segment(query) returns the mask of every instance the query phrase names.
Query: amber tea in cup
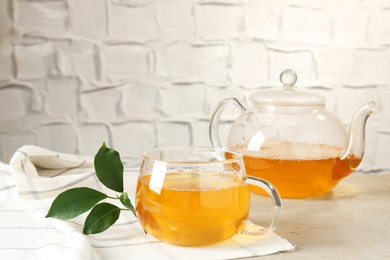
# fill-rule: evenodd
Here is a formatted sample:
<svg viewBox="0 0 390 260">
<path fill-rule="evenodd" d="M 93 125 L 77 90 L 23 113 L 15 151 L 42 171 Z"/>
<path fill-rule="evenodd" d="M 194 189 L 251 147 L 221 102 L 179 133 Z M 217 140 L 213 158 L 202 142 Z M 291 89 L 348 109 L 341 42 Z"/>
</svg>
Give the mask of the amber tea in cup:
<svg viewBox="0 0 390 260">
<path fill-rule="evenodd" d="M 136 195 L 136 209 L 138 218 L 145 231 L 162 241 L 174 244 L 188 246 L 195 246 L 206 245 L 219 242 L 229 238 L 238 233 L 255 234 L 262 234 L 269 230 L 274 230 L 278 223 L 280 215 L 280 197 L 272 185 L 260 179 L 246 176 L 241 154 L 225 150 L 205 147 L 176 147 L 157 149 L 145 152 L 138 179 Z M 250 208 L 250 193 L 248 184 L 256 185 L 266 191 L 271 197 L 274 204 L 274 212 L 272 222 L 268 228 L 255 227 L 250 230 L 245 224 L 247 220 Z"/>
</svg>

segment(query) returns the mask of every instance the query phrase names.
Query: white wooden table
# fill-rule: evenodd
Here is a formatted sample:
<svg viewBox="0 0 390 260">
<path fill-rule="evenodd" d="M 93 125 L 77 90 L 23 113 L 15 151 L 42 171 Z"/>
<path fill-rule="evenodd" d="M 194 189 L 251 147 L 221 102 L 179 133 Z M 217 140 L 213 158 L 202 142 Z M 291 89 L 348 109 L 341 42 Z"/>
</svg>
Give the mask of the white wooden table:
<svg viewBox="0 0 390 260">
<path fill-rule="evenodd" d="M 283 210 L 281 223 L 275 232 L 297 246 L 295 251 L 266 256 L 259 259 L 390 259 L 390 174 L 354 174 L 343 179 L 332 193 L 325 197 L 314 199 L 299 200 L 283 199 Z M 33 218 L 20 204 L 16 195 L 15 186 L 10 176 L 3 174 L 0 178 L 0 245 L 0 255 L 10 259 L 26 259 L 27 254 L 32 259 L 38 259 L 33 255 L 58 255 L 59 259 L 70 259 L 67 253 L 72 246 L 63 234 Z M 252 200 L 252 211 L 249 218 L 256 223 L 263 219 L 267 219 L 268 216 L 262 213 L 270 206 L 269 198 L 257 195 L 253 195 Z"/>
<path fill-rule="evenodd" d="M 390 174 L 364 174 L 354 173 L 341 181 L 331 194 L 321 198 L 304 200 L 288 199 L 283 200 L 283 214 L 281 222 L 278 228 L 275 232 L 297 246 L 296 251 L 263 257 L 260 259 L 390 259 Z M 255 203 L 265 199 L 257 196 L 252 199 L 253 207 L 257 211 Z M 258 213 L 254 212 L 250 217 L 256 222 Z"/>
</svg>

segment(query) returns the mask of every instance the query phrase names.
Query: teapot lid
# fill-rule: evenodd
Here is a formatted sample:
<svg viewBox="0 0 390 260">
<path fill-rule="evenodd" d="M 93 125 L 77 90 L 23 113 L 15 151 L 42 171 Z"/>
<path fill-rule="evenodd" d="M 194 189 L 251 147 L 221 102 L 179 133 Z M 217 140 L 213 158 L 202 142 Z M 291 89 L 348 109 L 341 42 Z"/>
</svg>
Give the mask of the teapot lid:
<svg viewBox="0 0 390 260">
<path fill-rule="evenodd" d="M 289 106 L 310 106 L 325 105 L 325 100 L 323 96 L 317 95 L 313 93 L 301 91 L 296 91 L 296 87 L 293 85 L 297 82 L 297 77 L 296 72 L 290 69 L 285 69 L 280 75 L 280 80 L 283 85 L 282 89 L 278 90 L 260 90 L 253 93 L 249 98 L 251 102 L 255 105 L 266 105 Z"/>
</svg>

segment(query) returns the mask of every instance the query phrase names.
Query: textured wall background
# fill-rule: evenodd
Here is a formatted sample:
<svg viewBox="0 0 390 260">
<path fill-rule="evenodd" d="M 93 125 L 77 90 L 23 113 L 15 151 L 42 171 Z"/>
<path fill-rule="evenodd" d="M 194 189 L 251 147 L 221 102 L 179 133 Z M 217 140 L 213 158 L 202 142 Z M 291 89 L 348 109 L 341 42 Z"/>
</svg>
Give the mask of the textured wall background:
<svg viewBox="0 0 390 260">
<path fill-rule="evenodd" d="M 139 0 L 0 0 L 0 160 L 7 162 L 17 148 L 25 144 L 35 144 L 59 151 L 93 156 L 103 141 L 118 150 L 130 165 L 136 162 L 142 151 L 158 146 L 179 145 L 208 145 L 208 121 L 211 111 L 218 101 L 227 96 L 233 96 L 245 99 L 254 89 L 265 86 L 279 86 L 279 73 L 286 68 L 295 69 L 299 77 L 297 85 L 326 96 L 328 109 L 336 112 L 347 126 L 356 108 L 372 98 L 378 105 L 378 113 L 368 121 L 366 157 L 359 170 L 390 170 L 390 1 L 368 0 L 324 1 L 292 0 L 288 1 L 234 0 L 179 0 L 175 1 Z M 229 120 L 236 118 L 237 113 L 233 108 L 227 111 L 225 129 L 229 128 Z"/>
</svg>

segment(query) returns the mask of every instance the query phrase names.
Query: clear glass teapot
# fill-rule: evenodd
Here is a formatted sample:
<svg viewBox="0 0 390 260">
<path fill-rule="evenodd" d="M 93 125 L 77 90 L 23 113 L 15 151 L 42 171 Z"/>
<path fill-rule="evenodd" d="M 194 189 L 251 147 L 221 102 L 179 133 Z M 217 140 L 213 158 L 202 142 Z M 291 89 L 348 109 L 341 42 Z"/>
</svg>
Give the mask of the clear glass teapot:
<svg viewBox="0 0 390 260">
<path fill-rule="evenodd" d="M 242 153 L 246 170 L 248 175 L 264 179 L 273 184 L 284 198 L 304 198 L 320 196 L 332 190 L 342 178 L 354 171 L 360 163 L 363 157 L 365 141 L 365 127 L 367 118 L 375 113 L 376 105 L 374 101 L 370 101 L 359 109 L 354 116 L 348 134 L 341 121 L 330 112 L 325 109 L 325 99 L 312 93 L 299 91 L 294 86 L 297 80 L 297 74 L 291 70 L 286 70 L 281 73 L 280 77 L 283 87 L 279 90 L 262 90 L 254 92 L 249 98 L 253 106 L 247 108 L 240 100 L 233 98 L 226 98 L 217 105 L 211 117 L 209 131 L 211 143 L 215 147 L 222 147 L 218 131 L 220 116 L 226 104 L 233 104 L 243 111 L 233 125 L 228 135 L 227 148 Z M 252 191 L 263 193 L 253 186 Z"/>
</svg>

